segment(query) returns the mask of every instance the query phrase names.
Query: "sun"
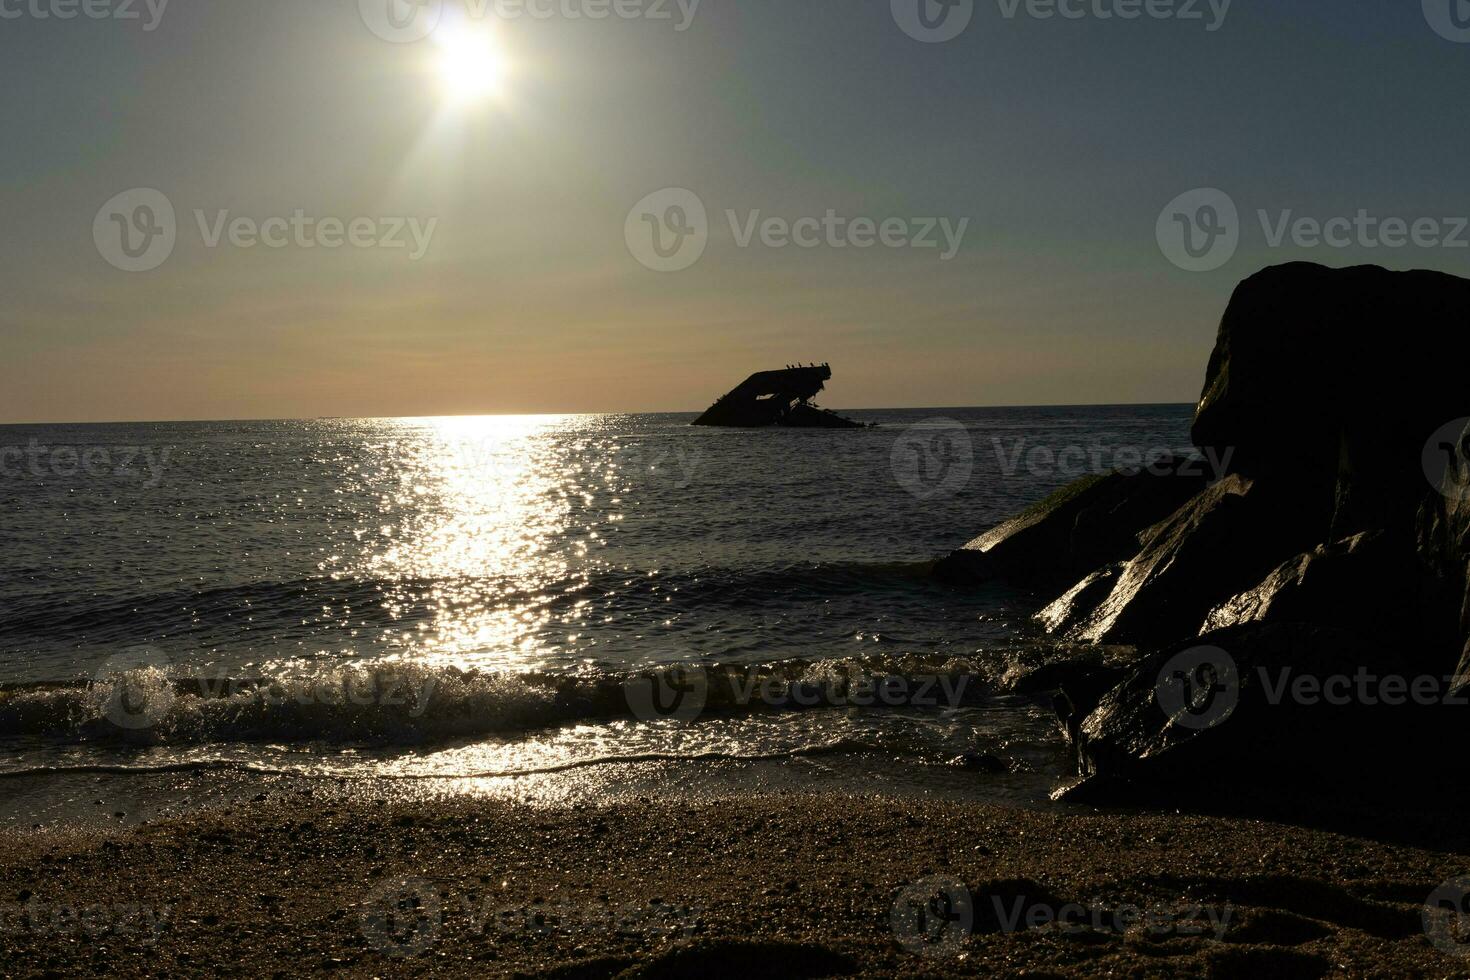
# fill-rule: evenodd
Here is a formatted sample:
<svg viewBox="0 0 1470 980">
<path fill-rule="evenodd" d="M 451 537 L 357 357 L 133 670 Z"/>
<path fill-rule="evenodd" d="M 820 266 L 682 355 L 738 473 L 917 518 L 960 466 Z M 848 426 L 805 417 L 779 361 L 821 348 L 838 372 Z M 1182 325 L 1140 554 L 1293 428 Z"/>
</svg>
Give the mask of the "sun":
<svg viewBox="0 0 1470 980">
<path fill-rule="evenodd" d="M 433 35 L 438 51 L 435 65 L 442 93 L 451 102 L 462 105 L 478 103 L 499 93 L 505 69 L 505 60 L 493 33 L 485 26 L 447 21 Z"/>
</svg>

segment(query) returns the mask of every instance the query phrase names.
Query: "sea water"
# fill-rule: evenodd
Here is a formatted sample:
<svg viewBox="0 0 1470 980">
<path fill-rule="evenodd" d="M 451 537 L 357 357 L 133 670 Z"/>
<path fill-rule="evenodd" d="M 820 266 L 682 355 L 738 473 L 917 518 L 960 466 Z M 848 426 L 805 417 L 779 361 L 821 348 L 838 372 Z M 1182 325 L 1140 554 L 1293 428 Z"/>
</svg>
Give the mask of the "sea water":
<svg viewBox="0 0 1470 980">
<path fill-rule="evenodd" d="M 835 773 L 860 787 L 924 784 L 927 772 L 983 795 L 1036 795 L 1063 776 L 1064 754 L 1047 704 L 1005 693 L 997 678 L 1016 651 L 1047 640 L 1028 619 L 1037 599 L 998 586 L 958 589 L 932 579 L 933 561 L 1071 480 L 1188 447 L 1189 406 L 854 411 L 866 430 L 730 430 L 692 427 L 690 414 L 9 426 L 0 429 L 0 778 L 35 786 L 84 774 L 251 772 L 312 779 L 497 780 L 656 761 L 650 787 L 707 776 L 713 762 Z"/>
</svg>

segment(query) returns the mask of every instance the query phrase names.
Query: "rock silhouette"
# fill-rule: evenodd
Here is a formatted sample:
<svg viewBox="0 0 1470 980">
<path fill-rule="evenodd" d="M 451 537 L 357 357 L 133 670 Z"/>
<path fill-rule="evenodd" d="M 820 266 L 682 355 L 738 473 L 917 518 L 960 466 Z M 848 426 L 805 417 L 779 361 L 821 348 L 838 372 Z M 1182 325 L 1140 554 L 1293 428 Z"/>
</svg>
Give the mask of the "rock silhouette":
<svg viewBox="0 0 1470 980">
<path fill-rule="evenodd" d="M 1085 780 L 1073 796 L 1298 781 L 1307 765 L 1322 773 L 1412 780 L 1427 763 L 1426 741 L 1450 737 L 1470 720 L 1450 693 L 1470 663 L 1470 463 L 1470 389 L 1461 376 L 1470 360 L 1470 280 L 1433 272 L 1393 272 L 1371 266 L 1337 269 L 1298 262 L 1266 269 L 1239 284 L 1223 317 L 1192 428 L 1192 441 L 1228 467 L 1214 486 L 1191 484 L 1176 459 L 1151 476 L 1117 474 L 1080 480 L 938 563 L 937 572 L 951 583 L 1006 580 L 1053 598 L 1035 617 L 1044 629 L 1073 642 L 1131 645 L 1134 666 L 1100 685 L 1091 661 L 1078 659 L 1088 683 L 1059 683 L 1058 710 Z M 1161 708 L 1162 669 L 1201 645 L 1225 651 L 1232 674 L 1233 709 L 1224 722 L 1204 727 Z M 1436 692 L 1388 707 L 1359 692 L 1329 705 L 1273 683 L 1282 676 L 1334 677 L 1364 675 L 1435 678 Z M 1223 685 L 1189 676 L 1190 690 L 1213 696 Z"/>
</svg>

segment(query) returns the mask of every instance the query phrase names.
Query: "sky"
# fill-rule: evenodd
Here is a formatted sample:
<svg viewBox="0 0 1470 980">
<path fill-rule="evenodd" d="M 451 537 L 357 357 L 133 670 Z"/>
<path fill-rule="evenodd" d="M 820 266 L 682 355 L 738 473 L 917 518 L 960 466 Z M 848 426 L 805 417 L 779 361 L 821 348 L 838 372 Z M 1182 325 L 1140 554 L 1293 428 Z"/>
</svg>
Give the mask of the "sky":
<svg viewBox="0 0 1470 980">
<path fill-rule="evenodd" d="M 1295 260 L 1470 272 L 1470 137 L 1462 102 L 1470 82 L 1470 4 L 1460 0 L 946 0 L 600 0 L 383 0 L 13 0 L 0 0 L 0 352 L 0 422 L 209 419 L 701 410 L 751 372 L 797 362 L 830 361 L 835 374 L 821 403 L 839 408 L 1191 402 L 1198 397 L 1220 316 L 1236 283 L 1264 265 Z"/>
</svg>

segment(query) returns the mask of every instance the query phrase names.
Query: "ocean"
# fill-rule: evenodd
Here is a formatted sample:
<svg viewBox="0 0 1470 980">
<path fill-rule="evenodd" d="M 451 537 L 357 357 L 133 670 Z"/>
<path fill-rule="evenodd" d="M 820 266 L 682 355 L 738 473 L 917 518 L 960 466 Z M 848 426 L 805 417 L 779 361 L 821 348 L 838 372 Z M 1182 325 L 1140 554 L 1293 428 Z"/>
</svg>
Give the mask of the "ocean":
<svg viewBox="0 0 1470 980">
<path fill-rule="evenodd" d="M 16 823 L 90 804 L 90 785 L 153 776 L 148 800 L 206 777 L 348 785 L 389 781 L 531 795 L 538 782 L 560 794 L 673 791 L 739 777 L 780 788 L 820 779 L 857 789 L 1038 800 L 1065 775 L 1065 754 L 1046 703 L 999 693 L 996 680 L 1020 650 L 1047 642 L 1030 621 L 1031 598 L 997 587 L 957 590 L 930 578 L 932 561 L 1076 477 L 1187 448 L 1191 405 L 1135 407 L 942 409 L 844 412 L 875 427 L 857 431 L 696 429 L 687 414 L 12 426 L 0 428 L 0 777 L 17 790 L 0 818 Z"/>
</svg>

